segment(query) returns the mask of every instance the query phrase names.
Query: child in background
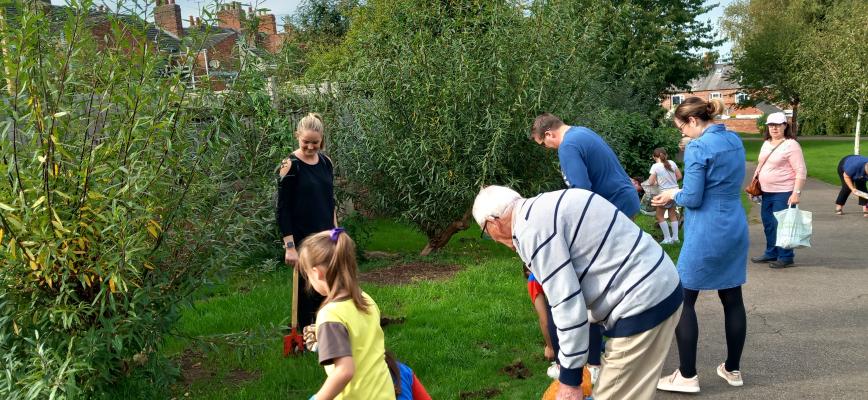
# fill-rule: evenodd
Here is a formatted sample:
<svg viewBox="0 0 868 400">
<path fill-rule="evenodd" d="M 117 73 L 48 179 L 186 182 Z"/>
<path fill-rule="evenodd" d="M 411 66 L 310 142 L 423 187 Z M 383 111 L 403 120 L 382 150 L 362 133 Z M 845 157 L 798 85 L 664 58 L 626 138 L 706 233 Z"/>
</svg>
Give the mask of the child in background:
<svg viewBox="0 0 868 400">
<path fill-rule="evenodd" d="M 648 181 L 650 185 L 657 185 L 661 192 L 670 189 L 675 189 L 679 188 L 678 181 L 682 179 L 682 175 L 675 162 L 668 159 L 667 151 L 662 148 L 658 148 L 653 151 L 653 157 L 655 164 L 651 167 Z M 679 242 L 679 222 L 677 212 L 673 202 L 665 206 L 660 206 L 656 207 L 656 219 L 663 232 L 664 238 L 660 244 L 670 244 Z M 667 223 L 665 215 L 668 210 L 669 223 Z"/>
<path fill-rule="evenodd" d="M 397 400 L 431 400 L 431 399 L 424 387 L 411 369 L 406 365 L 397 360 L 391 352 L 387 351 L 385 355 L 386 362 L 392 377 L 393 381 Z"/>
<path fill-rule="evenodd" d="M 560 370 L 556 359 L 559 348 L 557 335 L 551 319 L 550 309 L 541 285 L 526 267 L 522 269 L 527 280 L 528 293 L 538 317 L 540 328 L 543 335 L 545 344 L 544 355 L 546 359 L 552 361 L 547 370 L 547 375 L 553 379 L 559 379 Z M 603 345 L 602 330 L 598 325 L 592 324 L 589 328 L 589 343 L 590 343 L 587 367 L 591 384 L 595 383 L 600 374 L 601 356 Z"/>
<path fill-rule="evenodd" d="M 303 242 L 299 255 L 299 265 L 311 287 L 326 298 L 316 317 L 316 334 L 320 364 L 324 366 L 327 377 L 320 389 L 310 400 L 354 399 L 381 400 L 396 400 L 395 391 L 385 359 L 384 334 L 380 325 L 380 312 L 374 300 L 359 288 L 355 244 L 341 227 L 311 235 Z"/>
<path fill-rule="evenodd" d="M 545 345 L 544 350 L 544 355 L 547 360 L 552 361 L 551 365 L 547 370 L 547 375 L 553 379 L 558 379 L 559 373 L 558 365 L 555 361 L 555 355 L 551 337 L 548 330 L 548 324 L 547 301 L 540 283 L 536 280 L 534 276 L 527 268 L 523 268 L 524 275 L 527 280 L 527 287 L 529 296 L 536 312 L 538 316 L 539 324 L 544 340 Z"/>
</svg>

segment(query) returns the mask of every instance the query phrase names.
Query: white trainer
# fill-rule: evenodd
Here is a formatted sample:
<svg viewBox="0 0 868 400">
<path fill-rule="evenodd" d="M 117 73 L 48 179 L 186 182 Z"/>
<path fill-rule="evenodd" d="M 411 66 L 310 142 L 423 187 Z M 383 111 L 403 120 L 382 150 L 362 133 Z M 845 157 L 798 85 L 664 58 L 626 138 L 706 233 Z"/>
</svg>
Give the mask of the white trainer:
<svg viewBox="0 0 868 400">
<path fill-rule="evenodd" d="M 674 374 L 660 378 L 657 385 L 657 389 L 660 390 L 673 392 L 692 393 L 698 393 L 700 390 L 698 379 L 698 375 L 691 378 L 685 378 L 681 375 L 680 370 L 675 370 Z"/>
<path fill-rule="evenodd" d="M 726 371 L 724 362 L 717 367 L 717 374 L 721 377 L 726 380 L 729 385 L 737 387 L 743 386 L 744 383 L 740 371 Z"/>
<path fill-rule="evenodd" d="M 547 369 L 547 376 L 551 378 L 552 379 L 558 379 L 559 377 L 559 367 L 557 363 L 556 362 L 552 362 L 550 366 Z"/>
</svg>

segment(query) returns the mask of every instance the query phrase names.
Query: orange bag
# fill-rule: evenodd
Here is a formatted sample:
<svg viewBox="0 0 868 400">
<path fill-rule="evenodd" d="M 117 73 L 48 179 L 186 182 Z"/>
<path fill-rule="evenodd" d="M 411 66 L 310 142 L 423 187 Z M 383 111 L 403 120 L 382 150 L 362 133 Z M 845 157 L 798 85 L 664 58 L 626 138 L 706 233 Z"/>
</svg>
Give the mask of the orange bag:
<svg viewBox="0 0 868 400">
<path fill-rule="evenodd" d="M 586 397 L 591 396 L 592 392 L 591 377 L 590 373 L 587 367 L 583 367 L 583 377 L 581 386 L 583 394 Z M 557 396 L 557 392 L 559 387 L 559 380 L 554 380 L 544 393 L 541 400 L 555 400 Z"/>
</svg>

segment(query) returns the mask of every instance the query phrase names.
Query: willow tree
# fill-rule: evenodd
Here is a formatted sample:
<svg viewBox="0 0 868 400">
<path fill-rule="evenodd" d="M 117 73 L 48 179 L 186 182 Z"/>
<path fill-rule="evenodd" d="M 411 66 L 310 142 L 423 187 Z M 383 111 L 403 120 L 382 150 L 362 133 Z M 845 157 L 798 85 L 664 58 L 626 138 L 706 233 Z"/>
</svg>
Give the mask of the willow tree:
<svg viewBox="0 0 868 400">
<path fill-rule="evenodd" d="M 544 151 L 526 137 L 535 115 L 546 110 L 562 116 L 567 123 L 581 123 L 597 130 L 614 145 L 628 168 L 635 171 L 653 146 L 674 142 L 674 135 L 655 128 L 646 107 L 636 107 L 631 99 L 656 97 L 657 92 L 649 87 L 645 68 L 667 58 L 634 45 L 653 32 L 651 13 L 640 13 L 633 1 L 618 12 L 618 26 L 626 26 L 640 14 L 648 31 L 634 38 L 628 30 L 611 29 L 611 8 L 601 1 L 477 1 L 371 0 L 355 11 L 345 40 L 334 53 L 341 58 L 337 72 L 332 75 L 338 83 L 332 105 L 334 119 L 331 150 L 340 173 L 362 189 L 358 199 L 376 211 L 411 222 L 429 237 L 423 255 L 444 246 L 454 233 L 468 226 L 471 202 L 482 184 L 509 184 L 528 195 L 562 186 L 553 152 Z M 626 65 L 621 58 L 600 59 L 611 51 L 633 52 L 625 58 L 637 61 Z M 660 18 L 660 27 L 672 21 Z"/>
</svg>

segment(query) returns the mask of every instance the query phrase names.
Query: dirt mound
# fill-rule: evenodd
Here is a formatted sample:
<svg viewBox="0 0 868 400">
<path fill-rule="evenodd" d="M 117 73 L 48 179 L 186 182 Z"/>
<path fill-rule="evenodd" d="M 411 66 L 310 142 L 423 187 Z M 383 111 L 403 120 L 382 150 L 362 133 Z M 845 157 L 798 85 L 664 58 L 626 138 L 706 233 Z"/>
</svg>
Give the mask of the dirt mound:
<svg viewBox="0 0 868 400">
<path fill-rule="evenodd" d="M 463 268 L 457 265 L 449 265 L 421 262 L 414 262 L 375 270 L 361 274 L 361 278 L 362 282 L 391 285 L 397 285 L 413 283 L 419 281 L 428 281 L 445 280 L 450 278 Z"/>
</svg>

